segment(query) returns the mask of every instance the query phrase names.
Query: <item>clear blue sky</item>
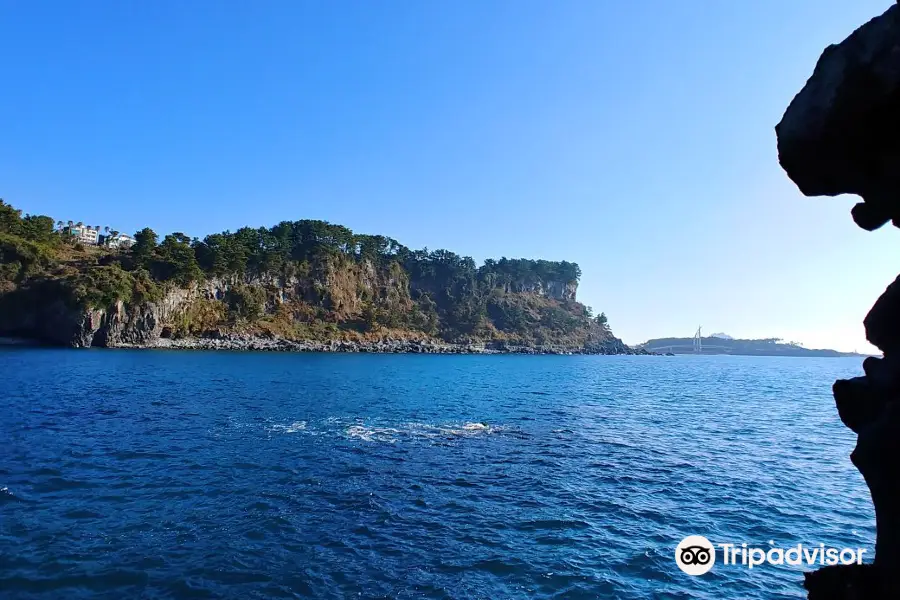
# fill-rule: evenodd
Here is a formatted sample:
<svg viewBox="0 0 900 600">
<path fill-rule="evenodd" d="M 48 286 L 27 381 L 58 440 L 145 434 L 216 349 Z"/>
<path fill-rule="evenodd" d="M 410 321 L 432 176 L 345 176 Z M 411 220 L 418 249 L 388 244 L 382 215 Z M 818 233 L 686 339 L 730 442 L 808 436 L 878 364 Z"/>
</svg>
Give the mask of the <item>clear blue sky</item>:
<svg viewBox="0 0 900 600">
<path fill-rule="evenodd" d="M 654 336 L 691 335 L 697 326 L 738 336 L 778 336 L 816 346 L 866 349 L 861 321 L 872 303 L 896 274 L 900 234 L 890 228 L 869 235 L 854 227 L 849 215 L 854 198 L 806 199 L 778 167 L 773 127 L 811 72 L 821 51 L 891 5 L 892 0 L 482 1 L 274 1 L 41 2 L 0 0 L 0 196 L 26 211 L 132 231 L 147 225 L 162 234 L 178 230 L 192 236 L 289 219 L 320 218 L 363 232 L 386 234 L 414 248 L 446 248 L 482 261 L 486 257 L 538 257 L 577 261 L 584 270 L 578 299 L 607 314 L 616 333 L 632 344 Z"/>
</svg>

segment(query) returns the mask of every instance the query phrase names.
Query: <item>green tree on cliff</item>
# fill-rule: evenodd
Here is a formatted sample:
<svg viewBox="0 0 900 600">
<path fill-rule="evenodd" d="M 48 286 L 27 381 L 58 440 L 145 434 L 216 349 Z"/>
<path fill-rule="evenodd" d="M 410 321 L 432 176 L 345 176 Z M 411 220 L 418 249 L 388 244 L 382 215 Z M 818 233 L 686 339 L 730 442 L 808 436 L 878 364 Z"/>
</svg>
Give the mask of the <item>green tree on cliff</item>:
<svg viewBox="0 0 900 600">
<path fill-rule="evenodd" d="M 202 279 L 203 274 L 198 264 L 190 239 L 182 233 L 174 233 L 166 236 L 163 241 L 156 249 L 156 259 L 153 266 L 153 272 L 162 281 L 174 281 L 183 285 Z"/>
<path fill-rule="evenodd" d="M 9 234 L 18 235 L 21 222 L 21 211 L 4 202 L 1 198 L 0 200 L 0 232 Z"/>
<path fill-rule="evenodd" d="M 602 313 L 596 317 L 597 324 L 601 326 L 605 330 L 609 330 L 608 320 L 604 312 L 600 312 Z"/>
<path fill-rule="evenodd" d="M 137 265 L 148 269 L 151 264 L 157 244 L 158 236 L 152 229 L 147 227 L 135 233 L 135 242 L 131 248 L 132 255 Z"/>
<path fill-rule="evenodd" d="M 47 216 L 37 215 L 27 215 L 23 218 L 22 211 L 14 208 L 0 199 L 0 232 L 21 237 L 27 240 L 37 242 L 50 242 L 56 240 L 56 235 L 54 231 L 55 223 L 53 219 Z"/>
<path fill-rule="evenodd" d="M 27 239 L 40 242 L 47 242 L 54 238 L 54 222 L 51 217 L 38 215 L 28 215 L 20 222 L 20 235 Z"/>
</svg>

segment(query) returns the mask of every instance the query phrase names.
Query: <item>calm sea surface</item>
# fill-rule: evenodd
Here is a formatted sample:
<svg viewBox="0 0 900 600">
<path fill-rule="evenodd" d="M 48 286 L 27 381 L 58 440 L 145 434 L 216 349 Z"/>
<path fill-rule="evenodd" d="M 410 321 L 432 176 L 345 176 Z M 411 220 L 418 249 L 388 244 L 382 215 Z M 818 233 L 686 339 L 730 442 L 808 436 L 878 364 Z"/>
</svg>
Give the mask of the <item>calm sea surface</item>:
<svg viewBox="0 0 900 600">
<path fill-rule="evenodd" d="M 732 357 L 633 357 L 325 355 L 90 350 L 0 349 L 0 595 L 4 598 L 702 598 L 803 598 L 801 567 L 716 567 L 696 579 L 680 572 L 674 561 L 674 546 L 688 534 L 704 535 L 716 543 L 847 546 L 874 549 L 874 519 L 865 484 L 848 459 L 856 438 L 840 424 L 829 391 L 833 379 L 861 374 L 860 360 Z"/>
</svg>

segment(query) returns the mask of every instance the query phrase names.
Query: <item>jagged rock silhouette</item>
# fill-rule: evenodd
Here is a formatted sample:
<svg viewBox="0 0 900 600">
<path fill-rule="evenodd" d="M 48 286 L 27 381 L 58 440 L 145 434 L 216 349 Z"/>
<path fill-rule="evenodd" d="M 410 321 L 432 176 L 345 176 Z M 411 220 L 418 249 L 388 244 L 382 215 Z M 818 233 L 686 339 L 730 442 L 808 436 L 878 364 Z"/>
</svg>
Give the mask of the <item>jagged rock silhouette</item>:
<svg viewBox="0 0 900 600">
<path fill-rule="evenodd" d="M 776 129 L 780 165 L 806 196 L 857 194 L 864 200 L 851 210 L 854 222 L 869 232 L 891 221 L 900 227 L 900 6 L 895 5 L 861 27 L 841 43 L 825 48 L 810 79 L 790 104 Z M 900 396 L 900 276 L 877 301 L 864 321 L 867 339 L 884 352 L 884 359 L 868 358 L 862 363 L 866 376 L 834 382 L 833 391 L 841 421 L 859 436 L 850 459 L 862 474 L 870 490 L 875 508 L 877 537 L 874 564 L 828 567 L 806 575 L 805 587 L 811 600 L 900 598 L 900 408 L 897 401 Z"/>
</svg>

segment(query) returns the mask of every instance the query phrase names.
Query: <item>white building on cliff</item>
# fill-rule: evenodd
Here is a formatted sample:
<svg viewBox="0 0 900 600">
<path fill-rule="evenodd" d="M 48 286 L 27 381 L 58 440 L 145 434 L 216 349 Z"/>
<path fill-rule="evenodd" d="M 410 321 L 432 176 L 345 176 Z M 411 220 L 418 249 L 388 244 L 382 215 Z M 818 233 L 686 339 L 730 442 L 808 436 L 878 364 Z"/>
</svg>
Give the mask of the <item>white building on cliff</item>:
<svg viewBox="0 0 900 600">
<path fill-rule="evenodd" d="M 106 236 L 104 240 L 105 245 L 111 248 L 129 249 L 136 241 L 134 238 L 126 234 L 119 233 L 115 235 Z"/>
<path fill-rule="evenodd" d="M 90 245 L 97 245 L 99 242 L 100 232 L 99 228 L 78 224 L 66 228 L 69 234 L 73 236 L 79 243 Z"/>
</svg>

